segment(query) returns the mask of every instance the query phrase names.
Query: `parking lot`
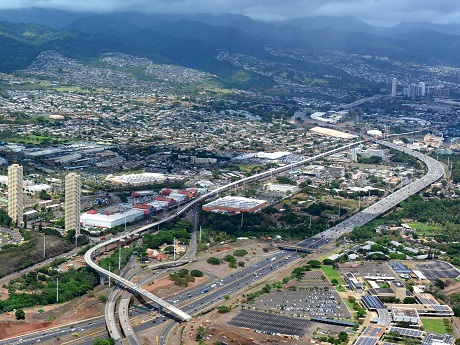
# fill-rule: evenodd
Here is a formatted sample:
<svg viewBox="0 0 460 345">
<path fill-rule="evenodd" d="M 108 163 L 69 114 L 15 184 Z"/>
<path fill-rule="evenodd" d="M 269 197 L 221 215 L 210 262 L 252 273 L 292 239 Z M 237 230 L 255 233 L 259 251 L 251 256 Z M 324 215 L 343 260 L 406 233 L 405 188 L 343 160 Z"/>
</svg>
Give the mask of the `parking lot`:
<svg viewBox="0 0 460 345">
<path fill-rule="evenodd" d="M 284 287 L 288 288 L 294 286 L 299 291 L 316 291 L 320 290 L 323 291 L 327 289 L 331 289 L 332 285 L 325 278 L 321 271 L 307 271 L 300 281 L 296 280 L 291 281 Z"/>
<path fill-rule="evenodd" d="M 460 275 L 459 271 L 453 267 L 450 263 L 439 261 L 431 261 L 429 262 L 415 265 L 417 269 L 421 271 L 428 279 L 433 280 L 440 278 L 440 279 L 447 278 L 455 279 Z"/>
<path fill-rule="evenodd" d="M 312 292 L 304 291 L 287 291 L 273 291 L 257 299 L 254 303 L 250 304 L 251 307 L 261 310 L 267 310 L 280 311 L 284 314 L 290 314 L 296 316 L 332 318 L 340 318 L 344 319 L 352 317 L 336 291 L 316 291 Z"/>
<path fill-rule="evenodd" d="M 242 310 L 231 320 L 229 321 L 229 325 L 251 329 L 257 332 L 268 334 L 278 334 L 276 333 L 291 335 L 295 335 L 301 337 L 304 335 L 312 324 L 312 322 L 302 319 L 260 312 L 248 310 Z"/>
<path fill-rule="evenodd" d="M 363 261 L 360 263 L 352 264 L 348 263 L 339 265 L 339 272 L 343 275 L 348 272 L 352 272 L 356 277 L 373 276 L 397 277 L 397 274 L 391 270 L 387 263 L 381 263 L 367 262 Z"/>
</svg>

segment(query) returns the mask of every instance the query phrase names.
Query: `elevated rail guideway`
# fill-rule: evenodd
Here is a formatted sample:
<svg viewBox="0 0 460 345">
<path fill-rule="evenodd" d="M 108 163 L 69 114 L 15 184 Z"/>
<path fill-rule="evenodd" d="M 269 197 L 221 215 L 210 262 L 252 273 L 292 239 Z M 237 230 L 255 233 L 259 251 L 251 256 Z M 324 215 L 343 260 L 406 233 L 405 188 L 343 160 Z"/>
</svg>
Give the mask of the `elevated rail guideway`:
<svg viewBox="0 0 460 345">
<path fill-rule="evenodd" d="M 247 177 L 218 188 L 210 192 L 195 199 L 176 212 L 165 218 L 156 222 L 138 228 L 124 235 L 104 241 L 89 249 L 85 254 L 85 261 L 87 265 L 104 277 L 109 277 L 120 285 L 134 293 L 139 294 L 157 304 L 162 308 L 168 310 L 171 314 L 184 321 L 190 320 L 191 316 L 183 311 L 124 278 L 114 273 L 104 269 L 92 260 L 96 257 L 96 253 L 104 249 L 108 245 L 125 239 L 129 237 L 139 235 L 152 229 L 163 223 L 170 221 L 176 217 L 202 202 L 219 194 L 225 191 L 253 181 L 260 180 L 280 173 L 302 165 L 309 162 L 346 150 L 363 143 L 363 141 L 358 141 L 316 155 L 297 162 L 294 162 L 285 166 L 273 169 Z"/>
<path fill-rule="evenodd" d="M 427 168 L 426 174 L 418 179 L 406 185 L 398 190 L 338 224 L 312 237 L 294 245 L 285 245 L 279 246 L 280 249 L 291 250 L 303 252 L 307 252 L 317 248 L 332 240 L 352 231 L 355 227 L 364 225 L 374 219 L 388 211 L 412 195 L 419 192 L 433 183 L 442 178 L 444 174 L 444 167 L 440 162 L 422 153 L 386 141 L 378 140 L 373 140 L 383 146 L 397 150 L 412 156 L 423 162 Z"/>
</svg>

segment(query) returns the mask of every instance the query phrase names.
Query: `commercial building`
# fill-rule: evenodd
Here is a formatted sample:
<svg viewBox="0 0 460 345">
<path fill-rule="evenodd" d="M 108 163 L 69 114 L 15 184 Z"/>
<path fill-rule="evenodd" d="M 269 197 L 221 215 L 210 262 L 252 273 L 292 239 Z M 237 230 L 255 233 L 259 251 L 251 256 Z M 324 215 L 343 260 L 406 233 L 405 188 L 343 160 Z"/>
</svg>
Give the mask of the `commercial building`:
<svg viewBox="0 0 460 345">
<path fill-rule="evenodd" d="M 328 128 L 320 127 L 314 127 L 310 129 L 310 131 L 317 134 L 329 136 L 337 138 L 348 139 L 358 138 L 357 137 L 356 135 L 355 135 L 336 130 Z"/>
<path fill-rule="evenodd" d="M 81 178 L 79 174 L 73 173 L 69 173 L 65 179 L 65 231 L 75 230 L 77 235 L 80 233 L 80 223 L 81 201 Z"/>
<path fill-rule="evenodd" d="M 85 213 L 80 216 L 80 221 L 82 226 L 88 228 L 96 227 L 99 228 L 111 228 L 135 221 L 144 217 L 144 209 L 132 209 L 122 213 L 118 213 L 110 214 L 100 213 L 96 210 L 92 210 Z"/>
<path fill-rule="evenodd" d="M 17 222 L 19 224 L 23 224 L 23 202 L 24 198 L 23 183 L 23 167 L 17 164 L 14 164 L 8 167 L 8 215 L 12 218 L 13 222 Z"/>
<path fill-rule="evenodd" d="M 116 176 L 112 175 L 107 175 L 106 180 L 115 184 L 123 185 L 138 186 L 148 185 L 155 184 L 170 183 L 182 181 L 185 177 L 174 175 L 168 175 L 157 173 L 142 173 L 138 174 L 129 174 Z"/>
<path fill-rule="evenodd" d="M 349 272 L 348 271 L 345 275 L 345 280 L 352 289 L 358 292 L 363 292 L 363 286 L 354 275 L 353 273 Z"/>
<path fill-rule="evenodd" d="M 270 191 L 274 191 L 282 193 L 288 193 L 295 194 L 299 189 L 298 187 L 294 185 L 278 184 L 268 183 L 266 186 L 266 190 Z"/>
<path fill-rule="evenodd" d="M 252 199 L 243 197 L 233 196 L 227 196 L 213 201 L 207 204 L 203 205 L 202 209 L 206 211 L 223 212 L 244 212 L 253 213 L 259 210 L 268 205 L 268 201 L 266 200 Z"/>
<path fill-rule="evenodd" d="M 417 309 L 413 308 L 393 307 L 392 309 L 392 313 L 393 321 L 396 323 L 407 323 L 411 325 L 419 325 L 420 323 L 420 318 Z"/>
</svg>

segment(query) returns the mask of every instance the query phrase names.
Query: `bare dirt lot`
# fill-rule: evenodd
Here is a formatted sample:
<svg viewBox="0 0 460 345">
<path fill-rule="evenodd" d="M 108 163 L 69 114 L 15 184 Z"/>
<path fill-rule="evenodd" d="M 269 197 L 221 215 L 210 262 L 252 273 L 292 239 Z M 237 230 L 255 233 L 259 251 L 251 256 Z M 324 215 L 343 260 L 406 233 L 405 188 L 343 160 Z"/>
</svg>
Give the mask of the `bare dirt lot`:
<svg viewBox="0 0 460 345">
<path fill-rule="evenodd" d="M 87 319 L 103 315 L 105 304 L 100 302 L 94 297 L 82 297 L 73 301 L 64 304 L 30 308 L 24 309 L 26 317 L 26 321 L 19 321 L 15 320 L 14 313 L 6 314 L 0 314 L 0 339 L 3 339 L 31 332 L 54 327 L 61 325 L 69 324 L 76 321 Z M 45 312 L 37 312 L 42 309 Z"/>
</svg>

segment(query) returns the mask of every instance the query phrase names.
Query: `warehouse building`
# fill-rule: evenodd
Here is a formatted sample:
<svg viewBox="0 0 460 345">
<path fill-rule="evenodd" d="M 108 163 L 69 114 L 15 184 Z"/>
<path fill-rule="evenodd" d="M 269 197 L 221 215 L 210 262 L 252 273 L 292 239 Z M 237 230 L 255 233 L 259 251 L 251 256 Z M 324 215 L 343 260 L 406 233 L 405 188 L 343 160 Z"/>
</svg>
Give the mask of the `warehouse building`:
<svg viewBox="0 0 460 345">
<path fill-rule="evenodd" d="M 132 209 L 122 213 L 118 213 L 110 214 L 100 213 L 96 210 L 92 210 L 85 213 L 80 216 L 80 220 L 81 226 L 88 228 L 94 227 L 103 228 L 112 228 L 129 223 L 144 217 L 144 209 Z"/>
<path fill-rule="evenodd" d="M 268 201 L 266 200 L 253 199 L 249 198 L 234 196 L 227 196 L 213 201 L 207 204 L 203 205 L 202 209 L 206 211 L 227 213 L 230 212 L 234 213 L 237 212 L 244 212 L 253 213 L 259 210 L 268 205 Z"/>
<path fill-rule="evenodd" d="M 289 193 L 294 194 L 298 192 L 299 190 L 299 188 L 298 187 L 294 185 L 278 184 L 268 183 L 266 186 L 266 190 L 271 191 L 273 191 L 283 193 Z"/>
<path fill-rule="evenodd" d="M 106 181 L 112 182 L 113 184 L 135 186 L 141 186 L 154 184 L 171 183 L 182 181 L 184 178 L 183 176 L 173 175 L 168 175 L 157 173 L 142 173 L 138 174 L 117 175 L 117 176 L 111 174 L 106 177 Z"/>
</svg>

